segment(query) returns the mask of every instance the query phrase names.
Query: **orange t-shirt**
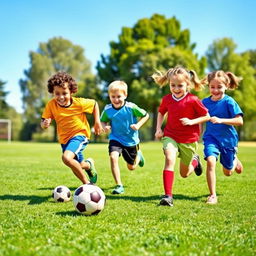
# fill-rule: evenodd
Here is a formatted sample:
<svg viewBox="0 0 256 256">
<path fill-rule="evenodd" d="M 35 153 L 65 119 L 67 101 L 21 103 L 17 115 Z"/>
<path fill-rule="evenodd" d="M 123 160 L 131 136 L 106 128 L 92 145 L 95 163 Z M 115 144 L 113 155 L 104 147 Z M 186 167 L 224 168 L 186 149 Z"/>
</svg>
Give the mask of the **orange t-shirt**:
<svg viewBox="0 0 256 256">
<path fill-rule="evenodd" d="M 73 137 L 77 135 L 83 135 L 89 138 L 91 134 L 90 130 L 90 126 L 86 117 L 86 113 L 92 114 L 95 104 L 95 100 L 91 99 L 80 98 L 72 97 L 72 104 L 68 107 L 62 107 L 58 105 L 55 99 L 50 100 L 47 104 L 42 115 L 42 118 L 50 118 L 55 120 L 57 125 L 57 132 L 59 141 L 61 144 L 65 144 Z"/>
</svg>

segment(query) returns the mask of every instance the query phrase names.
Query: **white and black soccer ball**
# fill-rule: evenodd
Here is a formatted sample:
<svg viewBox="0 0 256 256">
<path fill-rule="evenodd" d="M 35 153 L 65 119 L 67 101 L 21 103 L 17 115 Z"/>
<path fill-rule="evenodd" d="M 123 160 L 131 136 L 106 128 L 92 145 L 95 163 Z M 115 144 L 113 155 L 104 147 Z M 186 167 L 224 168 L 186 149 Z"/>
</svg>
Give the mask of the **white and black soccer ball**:
<svg viewBox="0 0 256 256">
<path fill-rule="evenodd" d="M 73 200 L 74 206 L 76 210 L 77 211 L 82 214 L 87 215 L 95 215 L 99 213 L 104 209 L 106 198 L 104 193 L 98 186 L 91 184 L 84 184 L 86 185 L 82 185 L 75 190 Z"/>
<path fill-rule="evenodd" d="M 57 186 L 54 190 L 53 189 L 52 196 L 55 202 L 65 202 L 70 201 L 71 197 L 71 192 L 68 187 L 67 187 L 63 185 L 59 185 L 61 186 Z"/>
</svg>

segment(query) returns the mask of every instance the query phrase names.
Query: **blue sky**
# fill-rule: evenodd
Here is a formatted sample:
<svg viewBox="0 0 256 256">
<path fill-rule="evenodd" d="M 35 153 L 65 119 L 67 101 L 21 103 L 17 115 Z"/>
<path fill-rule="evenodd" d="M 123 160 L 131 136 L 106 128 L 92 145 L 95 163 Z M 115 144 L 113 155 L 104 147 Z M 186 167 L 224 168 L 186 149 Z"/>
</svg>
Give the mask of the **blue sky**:
<svg viewBox="0 0 256 256">
<path fill-rule="evenodd" d="M 10 92 L 7 98 L 8 103 L 22 113 L 21 93 L 18 82 L 24 75 L 24 70 L 30 68 L 29 51 L 37 51 L 40 42 L 46 42 L 51 38 L 59 36 L 69 40 L 74 44 L 82 46 L 85 50 L 85 56 L 92 62 L 92 70 L 95 74 L 95 65 L 101 54 L 109 54 L 109 41 L 117 41 L 123 26 L 132 27 L 140 18 L 150 18 L 155 12 L 170 18 L 174 16 L 180 21 L 182 29 L 189 29 L 191 34 L 191 42 L 195 42 L 197 46 L 195 50 L 199 55 L 203 55 L 213 40 L 225 37 L 231 37 L 237 45 L 237 52 L 242 52 L 249 49 L 256 49 L 256 21 L 255 16 L 256 0 L 217 0 L 213 1 L 201 0 L 92 0 L 46 0 L 42 1 L 28 0 L 0 0 L 0 31 L 1 35 L 0 48 L 0 79 L 6 82 L 5 90 Z"/>
</svg>

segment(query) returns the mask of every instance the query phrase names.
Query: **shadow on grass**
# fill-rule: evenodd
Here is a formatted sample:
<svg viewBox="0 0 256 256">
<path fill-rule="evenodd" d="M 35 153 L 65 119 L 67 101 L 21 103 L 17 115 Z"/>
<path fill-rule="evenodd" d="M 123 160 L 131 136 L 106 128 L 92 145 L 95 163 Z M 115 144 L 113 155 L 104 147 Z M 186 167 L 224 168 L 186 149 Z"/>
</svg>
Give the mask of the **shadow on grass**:
<svg viewBox="0 0 256 256">
<path fill-rule="evenodd" d="M 51 195 L 47 196 L 43 196 L 29 195 L 1 195 L 0 198 L 0 200 L 5 200 L 22 201 L 29 201 L 28 205 L 40 204 L 46 201 L 48 201 L 49 198 L 51 198 Z"/>
<path fill-rule="evenodd" d="M 85 215 L 81 214 L 76 211 L 64 211 L 62 212 L 57 212 L 56 215 L 65 216 L 63 217 L 68 216 L 75 217 L 79 217 L 79 216 L 88 218 L 89 217 L 94 217 L 98 215 Z"/>
<path fill-rule="evenodd" d="M 134 196 L 116 195 L 106 195 L 107 200 L 128 200 L 138 202 L 149 201 L 156 200 L 160 200 L 162 196 L 158 195 L 148 196 Z M 184 200 L 195 201 L 199 201 L 203 198 L 205 198 L 209 195 L 208 194 L 196 196 L 189 196 L 180 194 L 176 194 L 172 197 L 176 200 Z"/>
<path fill-rule="evenodd" d="M 54 213 L 57 215 L 64 216 L 70 216 L 74 217 L 79 216 L 84 216 L 79 213 L 75 211 L 63 211 L 61 212 Z"/>
</svg>

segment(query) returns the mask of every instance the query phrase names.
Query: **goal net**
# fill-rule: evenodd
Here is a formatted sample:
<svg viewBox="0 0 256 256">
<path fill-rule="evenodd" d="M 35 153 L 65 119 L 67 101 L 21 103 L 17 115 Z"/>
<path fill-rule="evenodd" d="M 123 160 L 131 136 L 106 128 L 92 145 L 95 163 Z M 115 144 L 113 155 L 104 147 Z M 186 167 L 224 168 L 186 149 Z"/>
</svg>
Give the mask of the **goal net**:
<svg viewBox="0 0 256 256">
<path fill-rule="evenodd" d="M 7 140 L 9 143 L 11 140 L 11 120 L 7 119 L 0 119 L 0 140 Z"/>
</svg>

